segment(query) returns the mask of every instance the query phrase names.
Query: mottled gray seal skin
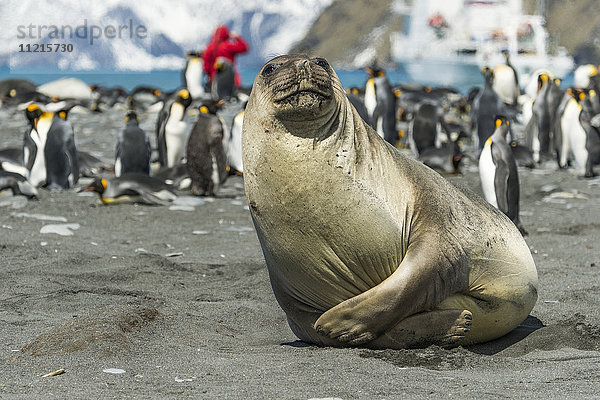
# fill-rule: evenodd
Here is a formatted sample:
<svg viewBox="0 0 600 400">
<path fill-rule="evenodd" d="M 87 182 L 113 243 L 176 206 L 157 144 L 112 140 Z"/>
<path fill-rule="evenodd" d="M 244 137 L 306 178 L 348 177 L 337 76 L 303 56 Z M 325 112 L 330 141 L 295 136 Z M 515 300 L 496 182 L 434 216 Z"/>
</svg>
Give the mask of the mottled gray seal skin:
<svg viewBox="0 0 600 400">
<path fill-rule="evenodd" d="M 285 55 L 269 61 L 257 75 L 247 107 L 243 127 L 243 155 L 245 186 L 251 212 L 265 258 L 275 296 L 287 316 L 292 331 L 302 340 L 320 345 L 401 348 L 431 344 L 448 345 L 477 343 L 497 338 L 512 330 L 527 317 L 537 299 L 537 272 L 528 247 L 512 222 L 476 195 L 460 191 L 431 169 L 403 155 L 383 139 L 361 119 L 348 100 L 336 74 L 325 59 L 298 55 Z"/>
</svg>

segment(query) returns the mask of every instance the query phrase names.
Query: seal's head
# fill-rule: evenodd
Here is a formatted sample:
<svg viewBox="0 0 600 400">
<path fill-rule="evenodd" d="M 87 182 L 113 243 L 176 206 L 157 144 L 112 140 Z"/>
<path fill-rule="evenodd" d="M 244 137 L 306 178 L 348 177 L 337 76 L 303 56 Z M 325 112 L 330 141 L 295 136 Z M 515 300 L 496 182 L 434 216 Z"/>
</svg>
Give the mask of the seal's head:
<svg viewBox="0 0 600 400">
<path fill-rule="evenodd" d="M 282 121 L 305 121 L 322 117 L 336 112 L 335 92 L 343 90 L 335 73 L 327 61 L 321 57 L 311 57 L 304 55 L 283 55 L 275 58 L 266 63 L 257 76 L 252 93 L 261 107 L 267 107 L 267 112 L 272 116 Z"/>
</svg>

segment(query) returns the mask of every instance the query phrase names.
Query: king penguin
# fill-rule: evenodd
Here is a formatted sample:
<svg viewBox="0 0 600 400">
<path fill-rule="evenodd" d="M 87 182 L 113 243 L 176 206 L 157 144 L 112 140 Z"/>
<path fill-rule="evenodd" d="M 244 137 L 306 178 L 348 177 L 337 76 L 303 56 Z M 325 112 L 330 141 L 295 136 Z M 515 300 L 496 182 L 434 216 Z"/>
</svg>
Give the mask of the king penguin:
<svg viewBox="0 0 600 400">
<path fill-rule="evenodd" d="M 582 89 L 570 88 L 566 91 L 565 102 L 559 111 L 563 111 L 558 116 L 557 126 L 559 134 L 557 146 L 558 163 L 560 168 L 567 168 L 570 163 L 570 157 L 579 154 L 579 161 L 575 158 L 581 173 L 585 172 L 581 161 L 586 158 L 584 150 L 586 139 L 586 132 L 580 121 L 580 116 L 582 109 L 580 101 L 585 95 Z"/>
<path fill-rule="evenodd" d="M 550 151 L 550 133 L 552 122 L 552 117 L 550 112 L 550 108 L 548 104 L 548 95 L 554 82 L 547 74 L 543 73 L 538 76 L 538 93 L 532 105 L 532 117 L 529 121 L 526 127 L 526 132 L 530 146 L 533 152 L 534 161 L 540 162 L 543 155 L 549 155 Z"/>
<path fill-rule="evenodd" d="M 66 119 L 67 113 L 63 111 L 52 113 L 42 111 L 38 105 L 30 104 L 25 111 L 30 126 L 24 136 L 24 163 L 29 172 L 28 179 L 34 187 L 47 186 L 52 189 L 66 189 L 71 187 L 79 180 L 79 170 L 76 145 L 72 126 Z"/>
<path fill-rule="evenodd" d="M 20 174 L 2 170 L 0 170 L 0 192 L 11 189 L 13 196 L 21 195 L 25 196 L 30 199 L 37 199 L 38 195 L 38 192 L 36 188 Z"/>
<path fill-rule="evenodd" d="M 216 74 L 212 82 L 211 91 L 211 95 L 213 100 L 227 99 L 233 96 L 235 91 L 235 73 L 233 65 L 229 61 L 222 57 L 218 57 L 215 61 L 214 68 L 216 70 Z"/>
<path fill-rule="evenodd" d="M 517 166 L 510 146 L 507 141 L 507 136 L 509 129 L 509 122 L 507 118 L 502 116 L 495 117 L 496 128 L 491 136 L 486 140 L 479 159 L 479 170 L 482 187 L 485 198 L 488 202 L 508 216 L 520 231 L 522 235 L 526 235 L 527 233 L 521 224 L 519 217 L 519 182 Z"/>
<path fill-rule="evenodd" d="M 518 76 L 516 71 L 510 62 L 510 56 L 508 50 L 503 50 L 502 52 L 505 58 L 505 64 L 501 64 L 494 67 L 494 79 L 493 88 L 503 102 L 512 106 L 516 106 L 520 91 Z"/>
<path fill-rule="evenodd" d="M 396 130 L 396 108 L 397 98 L 390 84 L 385 71 L 376 67 L 365 69 L 369 75 L 365 88 L 365 104 L 372 127 L 377 131 L 377 133 L 389 143 L 395 146 L 398 139 L 398 134 Z"/>
<path fill-rule="evenodd" d="M 159 114 L 156 131 L 159 160 L 161 167 L 171 167 L 178 163 L 183 158 L 188 135 L 188 125 L 185 119 L 187 107 L 191 104 L 192 100 L 190 93 L 187 89 L 181 89 L 168 99 L 165 102 L 162 109 Z"/>
<path fill-rule="evenodd" d="M 119 133 L 117 141 L 115 165 L 115 176 L 120 177 L 123 173 L 136 172 L 150 175 L 151 147 L 149 138 L 146 132 L 139 127 L 139 118 L 134 111 L 129 111 L 125 117 L 126 125 L 124 129 Z"/>
<path fill-rule="evenodd" d="M 204 102 L 200 109 L 200 113 L 190 135 L 187 146 L 187 164 L 188 172 L 192 182 L 191 187 L 192 194 L 198 196 L 214 196 L 220 185 L 227 179 L 227 158 L 223 142 L 224 131 L 223 124 L 216 113 L 224 102 L 223 100 L 216 101 L 212 100 Z"/>
<path fill-rule="evenodd" d="M 411 122 L 409 131 L 410 133 L 409 140 L 413 151 L 417 156 L 421 155 L 424 150 L 428 148 L 435 148 L 440 122 L 440 116 L 441 112 L 438 107 L 438 104 L 429 100 L 424 100 L 419 103 L 418 104 L 412 121 Z"/>
<path fill-rule="evenodd" d="M 151 205 L 166 205 L 175 200 L 177 196 L 173 192 L 171 186 L 158 179 L 145 174 L 135 173 L 126 173 L 119 177 L 102 178 L 98 178 L 90 185 L 79 190 L 79 192 L 83 192 L 92 191 L 98 193 L 103 204 L 140 203 Z"/>
<path fill-rule="evenodd" d="M 186 53 L 187 61 L 182 73 L 183 85 L 189 91 L 192 98 L 197 99 L 201 98 L 206 95 L 203 80 L 204 80 L 202 54 L 201 52 L 191 52 Z"/>
<path fill-rule="evenodd" d="M 226 150 L 227 156 L 228 171 L 230 175 L 243 175 L 242 148 L 242 128 L 245 112 L 246 111 L 242 111 L 234 117 L 231 129 L 231 136 Z"/>
<path fill-rule="evenodd" d="M 481 151 L 490 133 L 494 131 L 494 121 L 495 115 L 500 115 L 504 109 L 502 101 L 493 89 L 494 73 L 492 69 L 485 67 L 481 70 L 484 78 L 484 85 L 482 90 L 480 90 L 473 101 L 471 121 L 474 122 L 473 130 L 477 133 L 476 140 L 478 144 L 478 149 Z"/>
<path fill-rule="evenodd" d="M 67 119 L 68 110 L 60 110 L 54 114 L 51 126 L 48 133 L 45 150 L 45 155 L 47 175 L 47 186 L 51 189 L 67 189 L 73 187 L 79 178 L 79 167 L 76 142 L 72 125 Z"/>
<path fill-rule="evenodd" d="M 597 111 L 600 106 L 600 101 L 598 96 L 594 90 L 585 90 L 580 96 L 580 101 L 581 111 L 579 115 L 579 121 L 585 133 L 585 140 L 582 146 L 574 147 L 573 150 L 576 162 L 580 167 L 585 178 L 592 178 L 596 175 L 592 167 L 600 161 L 600 134 L 599 123 L 594 121 Z"/>
<path fill-rule="evenodd" d="M 34 187 L 39 187 L 46 184 L 46 171 L 44 151 L 46 143 L 48 131 L 52 122 L 52 114 L 44 112 L 37 104 L 31 104 L 25 109 L 25 114 L 29 124 L 28 128 L 24 135 L 23 152 L 23 163 L 28 171 L 27 178 Z"/>
</svg>

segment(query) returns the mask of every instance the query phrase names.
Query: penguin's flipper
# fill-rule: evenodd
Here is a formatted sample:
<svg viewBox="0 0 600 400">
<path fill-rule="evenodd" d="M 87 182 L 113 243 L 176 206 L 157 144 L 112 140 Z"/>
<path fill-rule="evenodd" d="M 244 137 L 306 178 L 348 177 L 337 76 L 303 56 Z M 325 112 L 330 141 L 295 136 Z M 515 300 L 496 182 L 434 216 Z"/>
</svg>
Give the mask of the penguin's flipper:
<svg viewBox="0 0 600 400">
<path fill-rule="evenodd" d="M 508 189 L 509 167 L 502 157 L 498 157 L 498 152 L 495 152 L 493 142 L 491 151 L 493 160 L 496 166 L 494 181 L 494 183 L 496 198 L 499 210 L 508 214 L 509 208 Z"/>
<path fill-rule="evenodd" d="M 156 125 L 156 143 L 159 156 L 159 161 L 162 166 L 167 166 L 167 154 L 165 133 L 166 125 L 168 117 L 168 111 L 170 108 L 171 102 L 164 104 L 163 109 L 159 114 Z"/>
<path fill-rule="evenodd" d="M 24 134 L 23 157 L 23 163 L 25 167 L 29 170 L 31 170 L 33 166 L 34 162 L 36 158 L 38 149 L 30 134 L 31 128 Z"/>
<path fill-rule="evenodd" d="M 155 193 L 144 190 L 139 190 L 138 192 L 140 196 L 144 203 L 151 205 L 169 205 L 177 197 L 173 193 L 166 190 L 164 190 Z"/>
<path fill-rule="evenodd" d="M 70 172 L 68 176 L 68 180 L 71 187 L 78 182 L 80 175 L 79 162 L 77 152 L 77 145 L 75 141 L 73 136 L 68 139 L 66 144 L 67 156 L 70 167 Z"/>
</svg>

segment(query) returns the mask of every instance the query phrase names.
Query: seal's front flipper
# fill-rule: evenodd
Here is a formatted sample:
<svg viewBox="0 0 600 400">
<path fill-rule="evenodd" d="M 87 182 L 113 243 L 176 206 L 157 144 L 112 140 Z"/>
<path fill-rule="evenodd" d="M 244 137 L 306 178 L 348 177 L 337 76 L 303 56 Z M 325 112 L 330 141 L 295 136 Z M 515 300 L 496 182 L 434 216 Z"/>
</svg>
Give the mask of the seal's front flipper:
<svg viewBox="0 0 600 400">
<path fill-rule="evenodd" d="M 441 239 L 434 236 L 415 238 L 398 268 L 382 282 L 368 290 L 337 305 L 328 310 L 319 317 L 313 326 L 320 335 L 338 342 L 342 345 L 363 345 L 392 330 L 405 319 L 417 314 L 436 309 L 438 304 L 455 292 L 468 289 L 468 268 L 455 268 L 462 263 L 462 254 L 454 246 L 444 251 L 435 248 L 435 244 L 441 243 Z M 459 309 L 459 314 L 467 307 Z M 450 320 L 456 320 L 458 314 Z"/>
</svg>

